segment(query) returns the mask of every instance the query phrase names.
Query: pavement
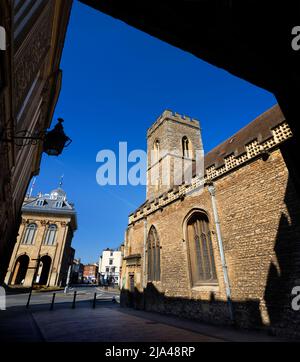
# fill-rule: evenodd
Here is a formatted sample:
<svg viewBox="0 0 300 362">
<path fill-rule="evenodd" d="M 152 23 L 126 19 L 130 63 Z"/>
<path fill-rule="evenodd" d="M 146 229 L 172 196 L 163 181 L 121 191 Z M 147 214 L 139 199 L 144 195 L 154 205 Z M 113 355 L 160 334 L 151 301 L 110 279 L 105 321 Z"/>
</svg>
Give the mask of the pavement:
<svg viewBox="0 0 300 362">
<path fill-rule="evenodd" d="M 106 291 L 101 288 L 95 287 L 91 288 L 77 288 L 76 308 L 72 310 L 73 290 L 66 295 L 62 292 L 57 292 L 53 311 L 49 309 L 53 293 L 33 293 L 29 309 L 24 308 L 29 294 L 7 295 L 7 311 L 0 311 L 0 342 L 140 342 L 224 342 L 228 341 L 241 342 L 274 342 L 283 340 L 270 336 L 262 332 L 253 332 L 224 327 L 210 325 L 180 318 L 126 308 L 120 308 L 119 303 L 112 303 L 112 296 L 119 300 L 119 293 L 115 291 Z M 95 308 L 93 308 L 93 295 L 97 291 L 97 299 Z"/>
</svg>

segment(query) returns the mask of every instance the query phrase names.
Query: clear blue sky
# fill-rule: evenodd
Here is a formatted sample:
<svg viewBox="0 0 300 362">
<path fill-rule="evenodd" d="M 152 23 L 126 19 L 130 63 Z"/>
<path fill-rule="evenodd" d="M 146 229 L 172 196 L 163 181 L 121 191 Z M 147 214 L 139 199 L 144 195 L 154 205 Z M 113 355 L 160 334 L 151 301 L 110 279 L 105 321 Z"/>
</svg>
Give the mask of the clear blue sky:
<svg viewBox="0 0 300 362">
<path fill-rule="evenodd" d="M 63 85 L 53 124 L 57 117 L 65 118 L 65 131 L 73 140 L 73 144 L 58 158 L 43 156 L 40 175 L 37 179 L 35 193 L 40 191 L 46 193 L 58 186 L 60 176 L 64 174 L 64 187 L 69 199 L 75 203 L 78 214 L 79 228 L 72 242 L 78 256 L 86 263 L 97 261 L 102 248 L 117 247 L 122 243 L 129 214 L 145 200 L 145 187 L 118 186 L 100 187 L 96 181 L 96 172 L 99 166 L 96 162 L 96 154 L 103 149 L 117 150 L 120 141 L 127 141 L 130 149 L 146 149 L 146 130 L 166 108 L 199 119 L 202 127 L 205 151 L 208 151 L 230 136 L 277 102 L 272 95 L 198 59 L 193 56 L 139 31 L 123 23 L 91 9 L 75 1 L 67 36 L 61 67 L 63 71 Z"/>
</svg>

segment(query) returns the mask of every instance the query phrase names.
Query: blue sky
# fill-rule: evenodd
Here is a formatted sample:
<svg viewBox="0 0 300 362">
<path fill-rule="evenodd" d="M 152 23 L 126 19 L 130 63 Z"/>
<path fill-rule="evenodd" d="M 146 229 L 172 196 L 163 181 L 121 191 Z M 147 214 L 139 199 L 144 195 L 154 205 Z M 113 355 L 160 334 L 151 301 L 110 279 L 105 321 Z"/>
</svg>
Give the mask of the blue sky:
<svg viewBox="0 0 300 362">
<path fill-rule="evenodd" d="M 48 192 L 59 185 L 60 176 L 64 174 L 64 187 L 69 199 L 74 202 L 77 210 L 79 227 L 73 240 L 73 246 L 76 250 L 76 256 L 81 257 L 84 263 L 96 262 L 102 249 L 108 247 L 118 247 L 123 241 L 129 214 L 145 200 L 145 186 L 110 186 L 100 187 L 96 181 L 96 173 L 99 166 L 96 162 L 96 154 L 103 149 L 118 150 L 119 141 L 127 141 L 129 150 L 146 149 L 146 130 L 166 108 L 199 119 L 201 123 L 204 146 L 207 152 L 247 124 L 258 115 L 277 102 L 271 94 L 206 63 L 191 55 L 152 37 L 108 16 L 75 2 L 67 35 L 61 66 L 63 73 L 63 86 L 53 122 L 59 117 L 65 118 L 65 131 L 73 140 L 72 145 L 58 158 L 43 156 L 40 175 L 37 179 L 34 192 Z"/>
</svg>

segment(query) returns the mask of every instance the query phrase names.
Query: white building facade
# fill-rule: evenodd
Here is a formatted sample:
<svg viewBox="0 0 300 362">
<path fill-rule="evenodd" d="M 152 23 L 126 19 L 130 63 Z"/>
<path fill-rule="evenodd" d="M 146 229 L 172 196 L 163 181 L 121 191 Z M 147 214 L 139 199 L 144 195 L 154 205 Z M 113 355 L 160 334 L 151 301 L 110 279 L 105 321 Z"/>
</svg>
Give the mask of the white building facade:
<svg viewBox="0 0 300 362">
<path fill-rule="evenodd" d="M 100 282 L 106 284 L 115 284 L 120 285 L 120 279 L 122 263 L 122 253 L 120 250 L 106 249 L 107 250 L 103 250 L 101 257 L 100 255 L 99 264 Z"/>
</svg>

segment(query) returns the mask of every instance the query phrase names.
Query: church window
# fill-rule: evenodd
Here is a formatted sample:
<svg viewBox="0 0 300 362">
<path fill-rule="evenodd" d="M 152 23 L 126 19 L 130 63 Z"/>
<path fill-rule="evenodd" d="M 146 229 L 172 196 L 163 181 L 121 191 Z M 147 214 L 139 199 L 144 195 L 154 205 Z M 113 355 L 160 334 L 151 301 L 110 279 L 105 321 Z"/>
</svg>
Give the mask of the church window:
<svg viewBox="0 0 300 362">
<path fill-rule="evenodd" d="M 148 266 L 148 280 L 149 282 L 154 281 L 159 281 L 161 272 L 160 267 L 160 243 L 157 232 L 156 227 L 152 226 L 149 232 L 148 237 L 147 248 L 147 252 L 148 258 L 147 256 Z"/>
<path fill-rule="evenodd" d="M 156 140 L 154 143 L 154 162 L 158 162 L 160 157 L 160 144 L 159 140 Z"/>
<path fill-rule="evenodd" d="M 189 254 L 191 273 L 193 286 L 204 284 L 213 284 L 217 283 L 217 278 L 211 237 L 211 233 L 209 229 L 209 222 L 207 216 L 201 212 L 195 212 L 189 219 L 187 223 L 187 234 Z"/>
<path fill-rule="evenodd" d="M 187 137 L 185 135 L 182 139 L 182 143 L 183 157 L 187 158 L 191 157 L 190 143 Z"/>
</svg>

